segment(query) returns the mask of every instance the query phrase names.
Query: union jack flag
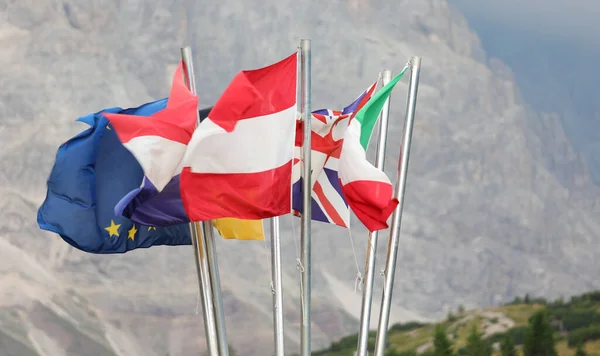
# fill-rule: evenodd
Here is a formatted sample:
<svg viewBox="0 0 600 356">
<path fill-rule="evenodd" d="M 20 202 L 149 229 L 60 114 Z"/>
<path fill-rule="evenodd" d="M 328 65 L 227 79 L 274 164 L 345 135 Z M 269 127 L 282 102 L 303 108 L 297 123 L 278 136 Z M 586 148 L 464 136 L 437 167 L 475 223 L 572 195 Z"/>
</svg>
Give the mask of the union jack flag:
<svg viewBox="0 0 600 356">
<path fill-rule="evenodd" d="M 344 227 L 349 227 L 350 211 L 347 202 L 343 194 L 338 176 L 338 164 L 345 130 L 349 122 L 358 111 L 372 96 L 377 83 L 376 81 L 352 103 L 341 111 L 322 109 L 313 111 L 311 122 L 311 132 L 312 200 L 311 209 L 312 220 L 329 223 Z M 292 205 L 294 215 L 301 216 L 303 210 L 302 193 L 302 185 L 303 179 L 301 175 L 302 160 L 303 122 L 297 120 L 294 167 L 293 172 Z"/>
</svg>

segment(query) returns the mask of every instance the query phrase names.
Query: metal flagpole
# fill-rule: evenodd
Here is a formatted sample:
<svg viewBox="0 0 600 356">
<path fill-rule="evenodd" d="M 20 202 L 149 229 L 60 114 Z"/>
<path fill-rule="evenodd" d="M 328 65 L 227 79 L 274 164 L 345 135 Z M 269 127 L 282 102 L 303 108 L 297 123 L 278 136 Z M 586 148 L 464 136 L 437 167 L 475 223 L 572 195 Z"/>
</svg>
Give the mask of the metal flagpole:
<svg viewBox="0 0 600 356">
<path fill-rule="evenodd" d="M 206 338 L 206 342 L 209 356 L 219 356 L 218 347 L 218 340 L 216 324 L 212 299 L 212 290 L 210 284 L 208 262 L 206 258 L 206 245 L 201 233 L 201 223 L 195 222 L 190 222 L 189 225 L 192 242 L 194 248 L 196 265 L 198 276 L 200 293 L 204 316 L 204 323 Z"/>
<path fill-rule="evenodd" d="M 192 242 L 194 249 L 196 265 L 199 283 L 199 287 L 204 316 L 204 322 L 207 347 L 209 356 L 219 356 L 228 355 L 219 352 L 219 335 L 215 313 L 213 295 L 213 283 L 211 279 L 211 262 L 209 256 L 212 253 L 207 244 L 207 237 L 212 235 L 212 224 L 209 222 L 190 222 L 189 226 Z M 194 95 L 196 92 L 191 47 L 188 46 L 181 48 L 184 75 L 189 89 Z M 197 120 L 197 124 L 201 123 L 198 115 Z"/>
<path fill-rule="evenodd" d="M 365 274 L 362 301 L 360 320 L 360 324 L 358 336 L 357 356 L 368 356 L 368 344 L 370 321 L 372 304 L 376 254 L 378 237 L 378 230 L 368 234 L 369 238 L 367 242 Z M 381 111 L 379 122 L 380 122 L 378 143 L 375 161 L 375 166 L 383 171 L 384 167 L 390 106 L 390 97 L 388 97 Z M 392 73 L 389 69 L 382 71 L 382 85 L 384 86 L 389 83 L 392 78 Z"/>
<path fill-rule="evenodd" d="M 229 356 L 229 346 L 227 341 L 224 311 L 220 282 L 219 272 L 216 251 L 216 245 L 213 232 L 213 225 L 211 221 L 204 221 L 202 224 L 204 229 L 202 233 L 206 240 L 208 264 L 210 272 L 210 277 L 212 289 L 213 304 L 215 312 L 215 316 L 217 331 L 219 346 L 219 356 Z"/>
<path fill-rule="evenodd" d="M 304 133 L 302 153 L 303 161 L 303 169 L 302 173 L 303 181 L 302 187 L 303 193 L 301 223 L 301 274 L 301 351 L 300 356 L 311 356 L 311 246 L 311 143 L 311 42 L 307 38 L 300 41 L 301 77 L 301 107 L 302 117 L 304 121 Z"/>
<path fill-rule="evenodd" d="M 385 269 L 385 280 L 376 339 L 375 350 L 375 356 L 384 356 L 389 318 L 391 307 L 392 295 L 401 226 L 402 211 L 404 203 L 404 197 L 406 184 L 413 125 L 415 115 L 417 95 L 421 63 L 421 58 L 416 56 L 411 58 L 410 63 L 411 73 L 410 78 L 402 144 L 400 150 L 400 158 L 398 166 L 398 176 L 395 189 L 395 196 L 400 201 L 393 214 L 392 222 Z"/>
<path fill-rule="evenodd" d="M 272 279 L 273 309 L 274 334 L 275 350 L 275 356 L 284 356 L 284 335 L 283 312 L 283 298 L 282 279 L 281 256 L 280 238 L 279 217 L 274 217 L 270 219 L 270 232 L 271 236 L 270 240 L 271 248 L 271 261 Z"/>
</svg>

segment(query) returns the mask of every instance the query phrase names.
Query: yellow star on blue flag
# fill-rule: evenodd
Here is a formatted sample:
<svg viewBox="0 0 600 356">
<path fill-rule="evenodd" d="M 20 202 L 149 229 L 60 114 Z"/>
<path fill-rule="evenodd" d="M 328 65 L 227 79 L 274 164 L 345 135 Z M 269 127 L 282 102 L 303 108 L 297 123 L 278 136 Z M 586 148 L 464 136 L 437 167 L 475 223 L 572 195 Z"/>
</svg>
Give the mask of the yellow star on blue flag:
<svg viewBox="0 0 600 356">
<path fill-rule="evenodd" d="M 129 231 L 128 229 L 128 239 L 135 240 L 135 235 L 138 230 L 136 228 L 134 223 L 132 227 Z"/>
<path fill-rule="evenodd" d="M 121 224 L 115 224 L 113 220 L 111 218 L 111 221 L 110 226 L 109 226 L 104 229 L 107 230 L 109 234 L 109 237 L 112 237 L 113 235 L 118 237 L 119 235 L 119 226 L 120 228 Z"/>
</svg>

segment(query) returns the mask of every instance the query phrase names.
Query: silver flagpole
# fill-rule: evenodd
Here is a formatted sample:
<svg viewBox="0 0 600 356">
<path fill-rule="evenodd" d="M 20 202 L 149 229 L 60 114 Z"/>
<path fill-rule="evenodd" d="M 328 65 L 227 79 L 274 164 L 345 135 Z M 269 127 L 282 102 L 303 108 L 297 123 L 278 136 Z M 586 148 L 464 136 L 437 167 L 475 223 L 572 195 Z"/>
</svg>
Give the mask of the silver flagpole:
<svg viewBox="0 0 600 356">
<path fill-rule="evenodd" d="M 421 58 L 416 56 L 411 58 L 410 62 L 411 72 L 408 93 L 402 145 L 400 149 L 400 158 L 398 166 L 398 176 L 395 191 L 396 198 L 400 201 L 393 214 L 385 271 L 385 279 L 375 347 L 375 356 L 384 356 L 386 345 L 386 339 L 390 313 L 397 256 L 401 226 L 401 222 L 408 167 L 413 125 L 415 114 L 421 63 Z"/>
<path fill-rule="evenodd" d="M 210 283 L 208 261 L 205 252 L 207 250 L 205 241 L 201 234 L 202 224 L 198 222 L 190 222 L 189 226 L 195 254 L 195 259 L 198 276 L 200 293 L 204 316 L 204 324 L 208 354 L 210 356 L 219 356 L 218 347 L 218 341 L 217 330 L 212 299 L 212 291 Z"/>
<path fill-rule="evenodd" d="M 368 234 L 369 238 L 367 242 L 365 274 L 362 301 L 360 320 L 360 324 L 358 336 L 357 356 L 368 356 L 368 344 L 370 321 L 372 304 L 376 254 L 378 238 L 378 230 Z M 384 104 L 381 112 L 379 121 L 380 125 L 379 130 L 379 136 L 375 161 L 375 166 L 383 171 L 384 167 L 390 106 L 390 95 Z M 382 72 L 382 85 L 384 86 L 389 83 L 392 78 L 392 73 L 389 69 Z"/>
<path fill-rule="evenodd" d="M 303 160 L 303 182 L 302 186 L 303 194 L 303 208 L 301 218 L 301 269 L 302 273 L 301 284 L 301 351 L 300 356 L 311 356 L 311 246 L 311 138 L 311 40 L 303 39 L 300 43 L 301 57 L 301 105 L 302 115 L 304 122 L 304 134 L 302 154 Z"/>
<path fill-rule="evenodd" d="M 219 356 L 228 355 L 219 352 L 219 339 L 217 323 L 214 306 L 213 293 L 213 283 L 211 277 L 211 262 L 208 256 L 212 253 L 207 244 L 207 237 L 212 235 L 212 224 L 209 222 L 190 222 L 189 226 L 192 242 L 194 249 L 197 272 L 198 276 L 200 293 L 203 309 L 206 340 L 209 356 Z M 193 65 L 191 47 L 188 46 L 181 48 L 184 75 L 188 87 L 193 94 L 196 94 L 196 90 Z M 197 124 L 201 123 L 198 115 L 197 120 Z"/>
<path fill-rule="evenodd" d="M 213 232 L 213 225 L 211 221 L 202 221 L 203 229 L 202 233 L 206 238 L 207 252 L 207 256 L 209 263 L 210 276 L 212 289 L 213 304 L 215 312 L 215 316 L 217 331 L 219 346 L 219 356 L 229 356 L 229 346 L 227 341 L 225 321 L 219 273 L 216 250 L 216 245 Z"/>
<path fill-rule="evenodd" d="M 283 312 L 283 296 L 282 279 L 281 256 L 280 238 L 279 217 L 274 217 L 270 219 L 271 249 L 271 266 L 272 274 L 273 312 L 274 332 L 275 352 L 275 356 L 284 356 L 284 335 Z"/>
<path fill-rule="evenodd" d="M 408 171 L 408 159 L 410 152 L 410 145 L 412 137 L 412 133 L 413 123 L 415 119 L 415 112 L 417 105 L 417 91 L 419 87 L 419 77 L 421 70 L 421 57 L 412 57 L 410 61 L 410 81 L 408 85 L 408 98 L 406 104 L 406 117 L 404 121 L 404 128 L 402 134 L 402 146 L 400 146 L 400 159 L 398 163 L 398 177 L 395 190 L 396 197 L 400 202 L 394 211 L 390 233 L 390 237 L 388 248 L 387 258 L 385 262 L 385 279 L 381 301 L 381 309 L 379 315 L 379 324 L 377 328 L 377 337 L 375 340 L 375 356 L 384 356 L 387 332 L 392 304 L 392 293 L 394 286 L 394 278 L 396 270 L 396 261 L 398 257 L 398 245 L 400 238 L 400 227 L 402 219 L 402 209 L 404 205 L 404 193 L 406 186 L 406 179 Z"/>
</svg>

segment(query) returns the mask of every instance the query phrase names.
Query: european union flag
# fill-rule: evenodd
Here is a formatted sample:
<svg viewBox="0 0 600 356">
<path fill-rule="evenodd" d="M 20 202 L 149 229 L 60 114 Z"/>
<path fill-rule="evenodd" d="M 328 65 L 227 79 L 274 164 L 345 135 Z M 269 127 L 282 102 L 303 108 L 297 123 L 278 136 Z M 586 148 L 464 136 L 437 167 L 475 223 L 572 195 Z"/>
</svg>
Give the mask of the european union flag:
<svg viewBox="0 0 600 356">
<path fill-rule="evenodd" d="M 139 225 L 122 216 L 115 216 L 114 212 L 115 204 L 126 194 L 139 186 L 144 174 L 136 159 L 121 143 L 107 121 L 100 113 L 105 112 L 149 116 L 166 107 L 167 98 L 132 109 L 111 108 L 82 117 L 77 120 L 89 124 L 89 128 L 75 136 L 60 146 L 47 184 L 48 188 L 46 199 L 38 210 L 38 224 L 41 229 L 57 233 L 69 244 L 83 251 L 99 254 L 122 253 L 139 248 L 146 248 L 159 245 L 190 245 L 191 241 L 188 224 L 182 224 L 161 228 Z"/>
</svg>

